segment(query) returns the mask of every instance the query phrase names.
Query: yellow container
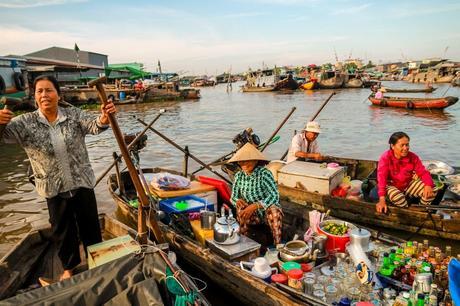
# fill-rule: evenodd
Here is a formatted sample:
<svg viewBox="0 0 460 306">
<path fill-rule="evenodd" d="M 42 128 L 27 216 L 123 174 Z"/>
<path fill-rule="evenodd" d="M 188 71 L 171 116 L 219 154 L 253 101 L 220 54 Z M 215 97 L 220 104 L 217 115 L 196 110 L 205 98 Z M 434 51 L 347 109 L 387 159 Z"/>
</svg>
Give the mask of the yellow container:
<svg viewBox="0 0 460 306">
<path fill-rule="evenodd" d="M 213 239 L 213 230 L 211 229 L 202 229 L 201 226 L 201 221 L 199 220 L 194 220 L 190 222 L 196 239 L 202 246 L 205 246 L 206 240 L 207 239 Z"/>
</svg>

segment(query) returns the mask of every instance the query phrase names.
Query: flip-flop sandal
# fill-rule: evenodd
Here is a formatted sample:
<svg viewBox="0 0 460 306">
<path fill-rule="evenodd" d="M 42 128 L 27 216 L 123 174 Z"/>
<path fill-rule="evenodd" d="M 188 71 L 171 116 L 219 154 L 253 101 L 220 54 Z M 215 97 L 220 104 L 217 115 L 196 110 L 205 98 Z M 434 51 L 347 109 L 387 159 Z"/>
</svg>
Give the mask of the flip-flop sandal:
<svg viewBox="0 0 460 306">
<path fill-rule="evenodd" d="M 50 278 L 43 277 L 39 277 L 38 280 L 41 286 L 43 287 L 47 286 L 56 282 L 56 281 Z"/>
</svg>

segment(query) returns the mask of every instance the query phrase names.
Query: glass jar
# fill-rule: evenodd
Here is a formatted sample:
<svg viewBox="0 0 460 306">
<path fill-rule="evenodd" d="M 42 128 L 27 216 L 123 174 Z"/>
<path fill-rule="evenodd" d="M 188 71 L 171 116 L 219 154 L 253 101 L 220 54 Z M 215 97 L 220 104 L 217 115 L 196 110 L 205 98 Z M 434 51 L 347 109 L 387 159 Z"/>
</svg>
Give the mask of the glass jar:
<svg viewBox="0 0 460 306">
<path fill-rule="evenodd" d="M 304 278 L 310 278 L 314 280 L 316 280 L 316 274 L 312 272 L 308 272 L 304 273 Z"/>
<path fill-rule="evenodd" d="M 349 288 L 348 289 L 347 294 L 350 300 L 353 300 L 351 301 L 356 302 L 360 300 L 360 292 L 358 288 L 356 287 L 351 287 Z"/>
<path fill-rule="evenodd" d="M 323 290 L 316 290 L 313 292 L 313 296 L 318 299 L 322 301 L 326 302 L 325 293 Z"/>
<path fill-rule="evenodd" d="M 316 282 L 313 286 L 313 291 L 317 291 L 319 290 L 323 291 L 324 289 L 324 288 L 323 284 L 317 283 Z"/>
<path fill-rule="evenodd" d="M 321 275 L 317 277 L 317 282 L 323 285 L 324 286 L 326 286 L 330 281 L 330 277 L 325 275 Z"/>
<path fill-rule="evenodd" d="M 311 278 L 304 278 L 303 283 L 304 281 L 304 292 L 309 295 L 312 295 L 314 290 L 313 289 L 315 284 L 315 280 Z"/>
<path fill-rule="evenodd" d="M 336 287 L 334 285 L 330 284 L 331 285 L 327 285 L 325 289 L 326 302 L 330 304 L 331 304 L 337 300 L 338 296 L 338 291 Z"/>
</svg>

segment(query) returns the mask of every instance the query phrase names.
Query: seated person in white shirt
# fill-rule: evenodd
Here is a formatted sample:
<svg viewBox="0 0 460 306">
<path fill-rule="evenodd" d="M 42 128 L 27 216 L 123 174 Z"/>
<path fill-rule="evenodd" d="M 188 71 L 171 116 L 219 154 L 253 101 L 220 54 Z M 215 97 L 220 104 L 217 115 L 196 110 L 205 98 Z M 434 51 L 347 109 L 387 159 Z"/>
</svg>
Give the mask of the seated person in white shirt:
<svg viewBox="0 0 460 306">
<path fill-rule="evenodd" d="M 314 121 L 310 121 L 300 133 L 295 135 L 292 140 L 291 145 L 288 152 L 287 158 L 287 162 L 289 163 L 298 159 L 306 160 L 311 159 L 319 161 L 323 159 L 323 158 L 319 152 L 319 147 L 316 139 L 321 132 L 319 123 Z"/>
</svg>

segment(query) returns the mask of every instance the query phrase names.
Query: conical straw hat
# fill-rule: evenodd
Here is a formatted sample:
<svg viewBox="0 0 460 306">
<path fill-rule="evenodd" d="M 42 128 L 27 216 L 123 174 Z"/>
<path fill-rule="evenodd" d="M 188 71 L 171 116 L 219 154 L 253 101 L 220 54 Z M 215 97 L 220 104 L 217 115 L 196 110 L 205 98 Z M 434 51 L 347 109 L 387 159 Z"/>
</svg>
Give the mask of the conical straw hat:
<svg viewBox="0 0 460 306">
<path fill-rule="evenodd" d="M 246 143 L 245 145 L 238 150 L 235 154 L 228 162 L 229 163 L 243 161 L 255 160 L 268 161 L 268 160 L 255 146 L 250 143 Z"/>
</svg>

